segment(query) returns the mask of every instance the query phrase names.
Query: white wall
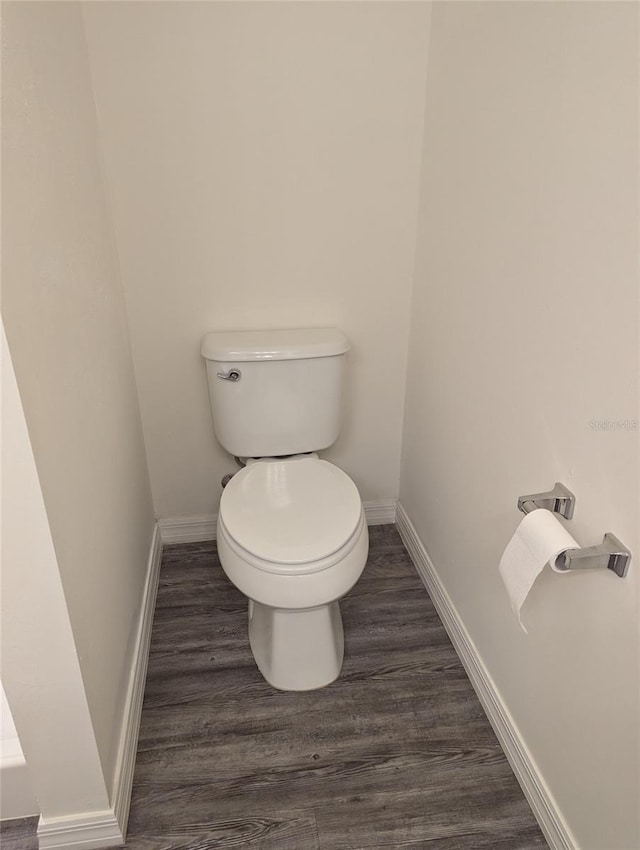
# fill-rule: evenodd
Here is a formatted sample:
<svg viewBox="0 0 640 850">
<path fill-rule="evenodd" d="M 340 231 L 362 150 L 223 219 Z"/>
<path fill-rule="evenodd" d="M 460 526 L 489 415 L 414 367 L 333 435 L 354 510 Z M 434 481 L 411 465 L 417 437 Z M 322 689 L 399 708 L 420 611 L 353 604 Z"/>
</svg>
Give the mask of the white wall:
<svg viewBox="0 0 640 850">
<path fill-rule="evenodd" d="M 349 365 L 351 398 L 342 435 L 328 455 L 353 476 L 365 500 L 395 499 L 398 492 L 401 429 L 426 67 L 428 4 L 382 3 L 89 3 L 83 8 L 131 332 L 132 344 L 156 511 L 162 517 L 215 512 L 221 476 L 235 467 L 214 441 L 200 340 L 208 329 L 337 325 L 354 343 Z"/>
<path fill-rule="evenodd" d="M 22 748 L 2 683 L 0 681 L 0 820 L 32 816 L 39 813 L 40 809 L 34 794 Z"/>
<path fill-rule="evenodd" d="M 60 573 L 63 592 L 107 789 L 111 786 L 154 519 L 124 307 L 110 218 L 103 187 L 95 110 L 79 3 L 3 3 L 2 112 L 3 189 L 2 248 L 3 314 Z M 22 740 L 21 719 L 7 681 L 7 691 Z M 2 565 L 9 575 L 22 568 L 18 561 Z M 47 658 L 56 648 L 48 639 L 40 648 Z M 26 571 L 22 579 L 26 593 L 29 580 Z M 24 689 L 30 674 L 22 672 Z M 61 682 L 59 699 L 66 698 Z"/>
<path fill-rule="evenodd" d="M 29 812 L 6 812 L 5 817 L 41 813 L 44 819 L 54 819 L 62 815 L 106 810 L 109 804 L 108 791 L 99 755 L 60 574 L 15 375 L 3 328 L 1 341 L 2 461 L 2 534 L 1 538 L 2 592 L 1 644 L 2 681 L 7 693 L 28 765 L 29 779 L 38 802 Z M 12 806 L 20 787 L 4 787 L 5 782 L 16 783 L 16 777 L 9 772 L 3 779 L 2 802 Z"/>
<path fill-rule="evenodd" d="M 220 476 L 232 467 L 213 439 L 199 338 L 212 328 L 337 324 L 352 338 L 351 400 L 344 433 L 329 455 L 354 476 L 366 500 L 394 498 L 398 483 L 408 326 L 412 321 L 400 497 L 579 846 L 587 850 L 626 850 L 640 845 L 637 821 L 638 620 L 637 431 L 591 429 L 590 422 L 637 419 L 637 8 L 631 4 L 435 3 L 429 59 L 425 139 L 422 143 L 429 5 L 420 3 L 89 3 L 83 8 L 105 160 L 106 200 L 82 18 L 75 3 L 4 3 L 3 96 L 3 310 L 44 500 L 31 468 L 23 503 L 39 512 L 39 555 L 29 558 L 40 601 L 57 600 L 19 634 L 31 590 L 16 554 L 12 572 L 12 651 L 7 688 L 25 748 L 54 763 L 59 756 L 29 738 L 48 732 L 37 723 L 29 663 L 18 665 L 19 653 L 64 646 L 65 671 L 47 681 L 76 707 L 81 740 L 79 769 L 70 764 L 70 784 L 43 785 L 54 815 L 65 809 L 72 791 L 97 810 L 106 804 L 153 519 L 116 251 L 118 245 L 156 510 L 163 516 L 214 512 Z M 586 545 L 610 529 L 635 552 L 630 576 L 622 582 L 611 574 L 542 575 L 524 612 L 530 635 L 519 631 L 497 573 L 498 558 L 518 521 L 516 496 L 549 486 L 562 479 L 578 496 L 572 531 Z M 413 302 L 409 300 L 419 193 L 420 206 Z"/>
<path fill-rule="evenodd" d="M 433 6 L 427 89 L 425 136 L 404 434 L 401 500 L 427 549 L 441 579 L 569 827 L 582 850 L 628 850 L 640 846 L 638 762 L 638 574 L 640 567 L 638 528 L 638 360 L 638 7 L 623 3 L 438 3 Z M 601 542 L 605 530 L 615 533 L 635 554 L 625 581 L 608 572 L 540 576 L 523 612 L 529 635 L 520 631 L 497 572 L 498 559 L 521 517 L 515 508 L 518 495 L 550 488 L 558 480 L 577 494 L 576 513 L 568 527 L 583 546 Z M 611 431 L 596 423 L 630 420 Z"/>
</svg>

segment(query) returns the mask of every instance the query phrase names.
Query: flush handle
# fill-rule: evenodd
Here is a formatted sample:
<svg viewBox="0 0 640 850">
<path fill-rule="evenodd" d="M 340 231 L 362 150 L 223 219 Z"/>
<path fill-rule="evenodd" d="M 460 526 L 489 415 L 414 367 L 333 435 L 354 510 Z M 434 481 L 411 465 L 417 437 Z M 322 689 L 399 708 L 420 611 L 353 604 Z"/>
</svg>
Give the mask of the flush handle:
<svg viewBox="0 0 640 850">
<path fill-rule="evenodd" d="M 220 379 L 236 382 L 241 379 L 241 372 L 236 369 L 232 369 L 227 372 L 218 372 L 216 377 L 222 378 Z"/>
</svg>

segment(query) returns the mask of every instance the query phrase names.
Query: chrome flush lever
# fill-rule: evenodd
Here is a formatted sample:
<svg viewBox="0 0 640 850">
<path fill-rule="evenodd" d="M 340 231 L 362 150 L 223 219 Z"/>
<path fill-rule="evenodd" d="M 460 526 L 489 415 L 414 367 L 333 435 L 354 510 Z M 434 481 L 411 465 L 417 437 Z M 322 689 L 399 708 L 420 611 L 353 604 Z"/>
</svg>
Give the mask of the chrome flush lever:
<svg viewBox="0 0 640 850">
<path fill-rule="evenodd" d="M 236 369 L 232 369 L 225 373 L 223 372 L 217 372 L 217 377 L 222 378 L 220 379 L 236 382 L 241 379 L 241 372 Z"/>
</svg>

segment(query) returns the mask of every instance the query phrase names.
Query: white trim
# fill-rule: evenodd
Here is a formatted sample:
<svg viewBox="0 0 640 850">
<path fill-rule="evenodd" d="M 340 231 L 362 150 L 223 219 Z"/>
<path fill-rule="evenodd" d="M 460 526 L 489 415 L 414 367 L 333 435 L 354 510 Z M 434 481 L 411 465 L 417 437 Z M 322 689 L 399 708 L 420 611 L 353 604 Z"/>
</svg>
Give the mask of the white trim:
<svg viewBox="0 0 640 850">
<path fill-rule="evenodd" d="M 552 850 L 577 850 L 578 846 L 520 733 L 486 666 L 438 575 L 437 571 L 404 508 L 398 503 L 396 517 L 398 531 L 459 656 L 517 779 Z"/>
<path fill-rule="evenodd" d="M 216 530 L 217 514 L 199 515 L 159 519 L 158 523 L 163 544 L 188 543 L 215 540 Z"/>
<path fill-rule="evenodd" d="M 111 802 L 112 808 L 102 811 L 47 819 L 41 816 L 37 831 L 40 850 L 51 848 L 70 850 L 84 850 L 121 846 L 125 840 L 131 795 L 152 627 L 162 554 L 162 540 L 159 525 L 155 524 L 152 536 L 141 609 L 136 631 L 124 708 L 120 738 L 114 773 L 114 782 Z"/>
<path fill-rule="evenodd" d="M 187 543 L 208 541 L 215 540 L 216 533 L 217 514 L 210 514 L 168 518 L 163 518 L 158 521 L 163 544 Z M 396 500 L 381 500 L 363 503 L 368 525 L 390 524 L 395 521 L 396 511 Z"/>
<path fill-rule="evenodd" d="M 397 502 L 396 500 L 382 500 L 378 501 L 364 502 L 364 508 L 367 520 L 367 524 L 370 526 L 376 525 L 391 524 L 395 523 Z"/>
<path fill-rule="evenodd" d="M 121 846 L 125 843 L 124 834 L 112 809 L 104 811 L 65 817 L 48 819 L 40 818 L 37 832 L 40 850 L 47 848 L 58 848 L 58 850 L 94 850 L 94 848 L 105 848 Z"/>
<path fill-rule="evenodd" d="M 113 792 L 111 799 L 115 815 L 125 836 L 129 812 L 143 700 L 146 678 L 152 629 L 162 556 L 162 541 L 159 527 L 156 523 L 152 536 L 142 603 L 133 652 L 132 664 L 128 682 L 120 741 L 115 766 Z"/>
</svg>

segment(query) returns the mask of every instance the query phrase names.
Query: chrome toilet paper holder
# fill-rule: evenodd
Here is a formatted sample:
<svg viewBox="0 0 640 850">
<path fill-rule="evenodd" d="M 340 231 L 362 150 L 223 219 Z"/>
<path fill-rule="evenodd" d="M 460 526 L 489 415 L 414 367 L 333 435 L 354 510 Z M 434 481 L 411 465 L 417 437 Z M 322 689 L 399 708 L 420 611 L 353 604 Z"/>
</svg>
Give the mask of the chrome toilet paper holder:
<svg viewBox="0 0 640 850">
<path fill-rule="evenodd" d="M 552 491 L 520 496 L 517 503 L 518 509 L 527 514 L 536 509 L 546 509 L 559 514 L 567 519 L 571 519 L 573 515 L 575 504 L 575 495 L 570 491 L 561 482 L 556 482 Z"/>
<path fill-rule="evenodd" d="M 556 569 L 562 571 L 585 569 L 608 569 L 613 571 L 618 577 L 622 578 L 626 576 L 631 558 L 631 553 L 616 536 L 610 533 L 605 533 L 602 543 L 592 547 L 567 549 L 558 556 L 555 562 Z"/>
<path fill-rule="evenodd" d="M 610 569 L 620 578 L 626 577 L 631 559 L 631 552 L 614 534 L 606 532 L 601 543 L 592 547 L 568 549 L 558 555 L 555 563 L 556 569 L 563 571 L 600 569 Z M 536 509 L 546 509 L 568 519 L 572 518 L 575 506 L 575 496 L 561 482 L 556 482 L 552 491 L 520 496 L 516 505 L 525 515 Z"/>
</svg>

